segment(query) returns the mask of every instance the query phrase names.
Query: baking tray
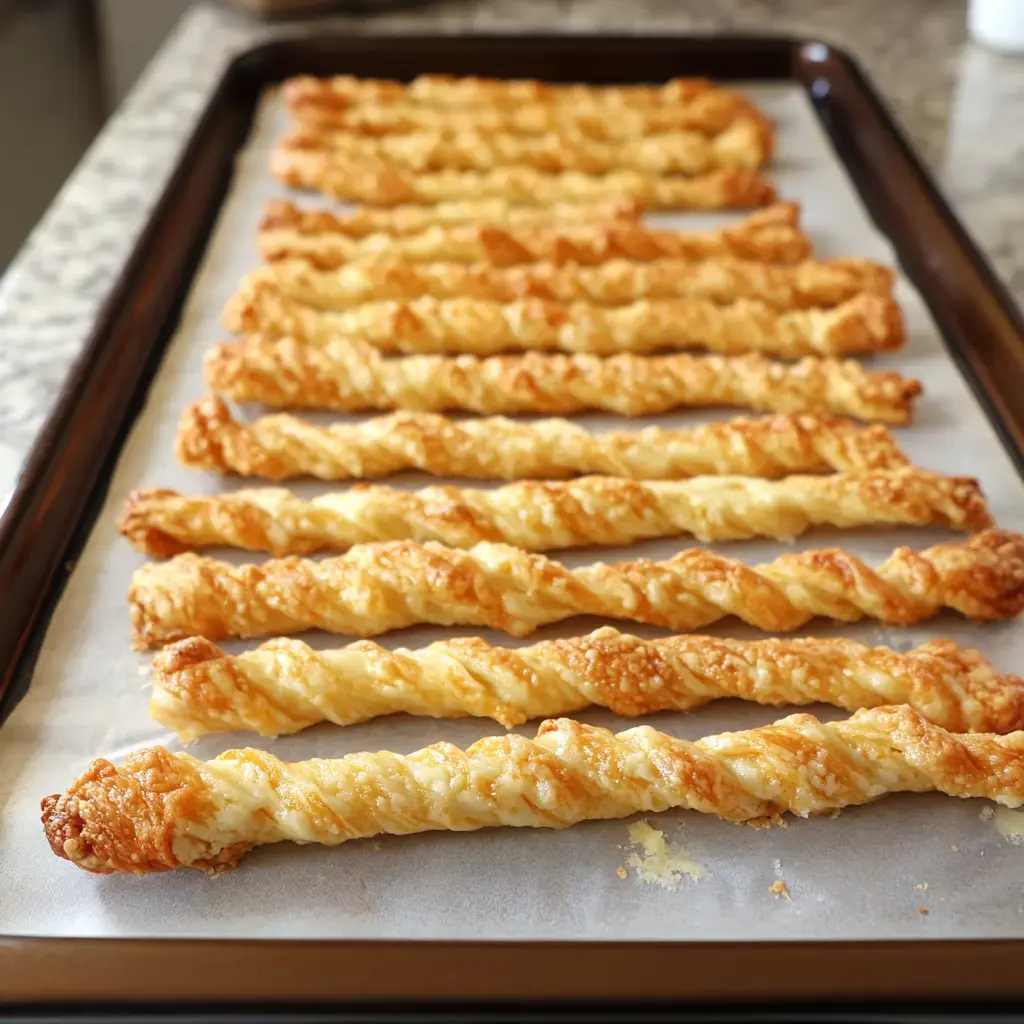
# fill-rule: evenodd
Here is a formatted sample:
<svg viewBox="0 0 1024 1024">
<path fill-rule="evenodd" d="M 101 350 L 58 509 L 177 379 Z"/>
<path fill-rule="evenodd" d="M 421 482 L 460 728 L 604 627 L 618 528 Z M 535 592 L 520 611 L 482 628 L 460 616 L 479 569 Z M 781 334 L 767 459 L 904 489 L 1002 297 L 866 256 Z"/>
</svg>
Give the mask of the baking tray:
<svg viewBox="0 0 1024 1024">
<path fill-rule="evenodd" d="M 409 78 L 424 70 L 601 82 L 657 81 L 678 75 L 796 83 L 805 89 L 878 226 L 893 241 L 905 272 L 921 291 L 945 339 L 1019 469 L 1024 462 L 1024 359 L 1024 325 L 1007 293 L 966 235 L 852 59 L 820 42 L 765 38 L 645 39 L 471 37 L 467 39 L 299 39 L 275 42 L 242 55 L 228 68 L 32 454 L 0 527 L 0 717 L 22 696 L 51 611 L 104 497 L 114 461 L 152 382 L 264 87 L 295 73 L 343 73 Z M 0 1001 L 238 1000 L 621 999 L 716 1001 L 983 997 L 991 1001 L 1019 996 L 1024 989 L 1020 968 L 1024 941 L 938 941 L 787 943 L 354 942 L 0 939 Z"/>
</svg>

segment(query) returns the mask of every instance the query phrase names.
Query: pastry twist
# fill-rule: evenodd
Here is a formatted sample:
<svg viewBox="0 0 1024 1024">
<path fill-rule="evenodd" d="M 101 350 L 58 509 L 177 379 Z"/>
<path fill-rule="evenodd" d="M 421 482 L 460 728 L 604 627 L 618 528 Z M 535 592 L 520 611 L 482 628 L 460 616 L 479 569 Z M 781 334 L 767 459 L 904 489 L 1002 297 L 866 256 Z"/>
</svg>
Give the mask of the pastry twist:
<svg viewBox="0 0 1024 1024">
<path fill-rule="evenodd" d="M 385 208 L 358 207 L 344 211 L 310 210 L 302 211 L 286 200 L 272 200 L 266 205 L 260 230 L 296 229 L 306 233 L 334 233 L 356 238 L 378 235 L 397 237 L 420 234 L 430 227 L 472 224 L 486 224 L 511 228 L 542 227 L 566 223 L 589 227 L 606 222 L 639 223 L 642 207 L 635 199 L 623 198 L 592 204 L 562 204 L 549 209 L 511 205 L 500 199 L 469 200 L 425 206 L 416 205 Z"/>
<path fill-rule="evenodd" d="M 723 258 L 703 261 L 661 259 L 644 264 L 615 258 L 594 267 L 540 263 L 503 268 L 484 264 L 435 263 L 413 264 L 397 261 L 362 261 L 324 271 L 299 258 L 276 261 L 250 273 L 241 282 L 239 296 L 224 323 L 228 330 L 242 329 L 233 307 L 269 287 L 295 301 L 321 310 L 340 310 L 382 300 L 408 300 L 431 296 L 441 299 L 466 298 L 506 303 L 529 297 L 567 303 L 586 302 L 604 306 L 623 306 L 641 299 L 700 299 L 724 305 L 746 299 L 756 300 L 777 311 L 835 307 L 861 294 L 891 298 L 894 273 L 888 268 L 867 260 L 806 261 L 789 267 Z"/>
<path fill-rule="evenodd" d="M 300 126 L 314 130 L 333 130 L 380 136 L 439 130 L 488 134 L 546 135 L 552 133 L 606 141 L 624 141 L 673 132 L 694 131 L 713 136 L 725 131 L 732 123 L 758 116 L 747 100 L 721 89 L 708 89 L 684 104 L 626 108 L 620 106 L 611 117 L 605 112 L 533 101 L 510 107 L 437 108 L 406 101 L 361 104 L 349 107 L 319 102 L 316 95 L 296 96 L 290 104 L 291 111 Z"/>
<path fill-rule="evenodd" d="M 146 873 L 188 866 L 214 872 L 229 869 L 253 846 L 280 841 L 336 845 L 351 839 L 443 829 L 461 831 L 497 826 L 563 828 L 587 819 L 617 818 L 676 807 L 713 814 L 730 821 L 766 820 L 787 812 L 806 816 L 873 801 L 889 793 L 938 791 L 951 796 L 991 799 L 1010 808 L 1024 803 L 1024 733 L 958 735 L 936 726 L 906 705 L 859 711 L 848 720 L 825 724 L 809 714 L 795 714 L 764 727 L 687 741 L 642 725 L 617 734 L 568 719 L 545 720 L 533 740 L 513 733 L 479 740 L 464 751 L 442 741 L 408 756 L 385 752 L 352 754 L 337 760 L 320 759 L 290 764 L 255 749 L 229 751 L 209 763 L 157 747 L 130 754 L 122 768 L 99 758 L 64 792 L 42 800 L 44 831 L 54 853 L 89 871 Z"/>
<path fill-rule="evenodd" d="M 234 297 L 224 319 L 241 331 L 323 344 L 335 339 L 360 339 L 385 352 L 407 354 L 461 353 L 482 356 L 525 350 L 578 352 L 605 356 L 623 352 L 646 353 L 666 349 L 698 348 L 729 355 L 757 352 L 785 358 L 813 355 L 838 356 L 889 351 L 904 344 L 904 328 L 900 308 L 893 298 L 862 294 L 833 309 L 778 312 L 755 300 L 742 300 L 724 307 L 702 299 L 643 300 L 614 309 L 582 303 L 563 304 L 532 298 L 506 304 L 469 298 L 419 299 L 370 303 L 343 311 L 324 311 L 293 301 L 271 285 L 261 285 L 249 294 Z"/>
<path fill-rule="evenodd" d="M 975 480 L 937 476 L 911 467 L 899 470 L 825 476 L 793 476 L 775 482 L 746 477 L 700 477 L 682 481 L 637 481 L 597 476 L 554 482 L 522 481 L 487 490 L 437 485 L 414 491 L 362 483 L 306 501 L 280 488 L 242 490 L 227 494 L 189 496 L 166 490 L 136 492 L 129 498 L 119 529 L 136 547 L 163 555 L 210 546 L 231 546 L 283 555 L 345 549 L 353 545 L 388 540 L 434 541 L 465 549 L 482 541 L 501 542 L 532 551 L 599 545 L 620 546 L 647 539 L 691 535 L 706 543 L 764 536 L 791 540 L 816 524 L 847 528 L 877 524 L 944 525 L 963 530 L 979 530 L 992 524 L 980 487 Z"/>
<path fill-rule="evenodd" d="M 608 114 L 621 109 L 683 106 L 716 89 L 709 80 L 702 78 L 675 78 L 659 86 L 641 85 L 608 86 L 585 83 L 549 83 L 531 79 L 506 79 L 440 74 L 421 74 L 408 84 L 394 80 L 343 75 L 320 78 L 312 76 L 296 76 L 285 81 L 282 90 L 286 104 L 292 109 L 308 103 L 344 110 L 366 104 L 413 103 L 429 107 L 454 108 L 515 108 L 525 103 L 540 103 L 573 109 L 591 109 Z"/>
<path fill-rule="evenodd" d="M 239 567 L 188 553 L 166 562 L 145 564 L 135 572 L 128 594 L 136 647 L 151 647 L 197 635 L 211 639 L 291 634 L 316 628 L 339 634 L 371 636 L 420 623 L 490 627 L 523 637 L 540 626 L 578 615 L 595 615 L 691 632 L 731 615 L 767 632 L 789 632 L 819 616 L 850 623 L 868 617 L 893 625 L 910 625 L 950 607 L 973 619 L 1007 619 L 1024 609 L 1024 536 L 987 530 L 958 545 L 939 545 L 920 552 L 901 547 L 875 571 L 839 548 L 784 554 L 771 563 L 755 568 L 702 549 L 689 549 L 662 563 L 642 560 L 569 569 L 555 561 L 500 544 L 480 544 L 468 551 L 406 541 L 356 547 L 342 556 L 318 561 L 290 558 Z"/>
<path fill-rule="evenodd" d="M 344 412 L 399 409 L 422 411 L 464 410 L 483 414 L 541 413 L 565 415 L 593 408 L 628 416 L 654 414 L 684 407 L 738 406 L 773 413 L 831 413 L 896 424 L 909 422 L 914 401 L 921 392 L 920 382 L 886 371 L 867 371 L 859 362 L 809 358 L 788 365 L 754 354 L 744 356 L 638 355 L 628 353 L 610 357 L 538 353 L 490 357 L 422 355 L 388 360 L 366 343 L 338 341 L 315 347 L 292 339 L 272 341 L 254 337 L 241 342 L 211 347 L 204 364 L 210 390 L 240 402 L 259 402 L 275 408 L 322 409 Z"/>
<path fill-rule="evenodd" d="M 304 211 L 291 204 L 280 202 L 269 205 L 258 229 L 261 253 L 270 261 L 298 257 L 317 267 L 330 269 L 354 261 L 486 263 L 497 267 L 546 261 L 558 265 L 598 265 L 616 257 L 640 263 L 669 258 L 695 261 L 728 256 L 775 263 L 794 263 L 809 257 L 812 245 L 799 226 L 799 210 L 794 204 L 777 204 L 726 227 L 701 231 L 657 231 L 623 220 L 587 224 L 558 218 L 557 208 L 540 211 L 548 220 L 538 224 L 438 224 L 398 237 L 389 232 L 353 236 L 346 217 L 325 211 Z M 381 210 L 378 217 L 392 211 Z"/>
<path fill-rule="evenodd" d="M 352 424 L 337 423 L 325 428 L 282 413 L 244 424 L 236 421 L 223 401 L 210 395 L 184 410 L 175 444 L 180 462 L 190 467 L 279 480 L 310 475 L 325 480 L 369 479 L 415 468 L 435 476 L 515 479 L 562 478 L 591 473 L 634 479 L 679 479 L 702 475 L 735 475 L 774 478 L 800 473 L 896 469 L 908 463 L 889 430 L 882 425 L 860 426 L 844 419 L 792 416 L 738 419 L 685 428 L 648 427 L 634 432 L 590 433 L 569 420 L 555 419 L 526 423 L 500 417 L 454 420 L 430 413 L 397 413 Z"/>
<path fill-rule="evenodd" d="M 735 121 L 720 134 L 710 137 L 698 132 L 675 132 L 626 140 L 600 141 L 577 134 L 527 135 L 445 129 L 379 136 L 303 126 L 284 141 L 283 146 L 304 149 L 323 150 L 348 159 L 384 159 L 417 171 L 450 169 L 484 171 L 503 166 L 519 165 L 553 173 L 573 170 L 597 175 L 620 169 L 630 169 L 654 175 L 706 173 L 717 168 L 756 169 L 763 166 L 771 156 L 772 130 L 762 121 L 753 117 Z"/>
<path fill-rule="evenodd" d="M 929 720 L 953 731 L 1006 733 L 1024 727 L 1024 679 L 1001 674 L 977 651 L 960 648 L 950 640 L 936 640 L 903 654 L 886 647 L 871 648 L 847 639 L 772 639 L 749 642 L 690 635 L 646 641 L 605 626 L 587 636 L 547 641 L 525 648 L 494 647 L 478 637 L 439 641 L 419 650 L 388 650 L 365 640 L 340 649 L 316 651 L 298 640 L 276 639 L 235 657 L 205 639 L 191 638 L 161 649 L 154 658 L 151 716 L 186 742 L 204 734 L 245 730 L 271 736 L 297 732 L 324 720 L 343 726 L 398 712 L 438 718 L 489 717 L 510 728 L 533 718 L 560 716 L 597 704 L 627 718 L 666 710 L 687 711 L 719 698 L 732 697 L 767 705 L 829 703 L 849 710 L 895 703 L 908 704 Z"/>
<path fill-rule="evenodd" d="M 288 147 L 278 144 L 270 155 L 271 172 L 288 186 L 316 191 L 339 200 L 373 205 L 426 204 L 460 199 L 497 198 L 524 205 L 545 206 L 566 202 L 595 202 L 628 195 L 652 210 L 692 209 L 696 210 L 747 209 L 770 204 L 777 197 L 774 189 L 759 171 L 721 169 L 690 177 L 656 175 L 630 170 L 620 170 L 597 176 L 571 171 L 552 175 L 526 166 L 499 167 L 485 172 L 447 170 L 419 173 L 398 164 L 380 159 L 351 160 L 323 150 Z"/>
</svg>

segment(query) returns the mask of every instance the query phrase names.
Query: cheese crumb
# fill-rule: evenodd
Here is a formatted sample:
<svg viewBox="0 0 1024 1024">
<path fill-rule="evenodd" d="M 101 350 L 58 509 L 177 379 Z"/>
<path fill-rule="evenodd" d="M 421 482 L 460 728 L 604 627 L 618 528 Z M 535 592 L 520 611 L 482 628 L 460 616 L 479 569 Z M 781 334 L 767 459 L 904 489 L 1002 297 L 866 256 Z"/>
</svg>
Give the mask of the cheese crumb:
<svg viewBox="0 0 1024 1024">
<path fill-rule="evenodd" d="M 1024 845 L 1024 811 L 1001 807 L 994 811 L 993 819 L 996 829 L 1013 845 Z"/>
<path fill-rule="evenodd" d="M 950 850 L 955 853 L 955 852 L 959 852 L 960 848 L 960 846 L 956 844 L 952 844 L 954 845 L 951 845 Z"/>
<path fill-rule="evenodd" d="M 768 891 L 778 897 L 782 897 L 791 903 L 793 902 L 792 898 L 785 884 L 781 879 L 778 879 L 770 886 Z"/>
<path fill-rule="evenodd" d="M 617 867 L 616 872 L 617 876 L 622 880 L 625 880 L 627 877 L 627 872 L 625 868 L 621 865 Z"/>
<path fill-rule="evenodd" d="M 687 856 L 682 849 L 667 843 L 662 832 L 653 828 L 643 820 L 627 826 L 631 844 L 640 847 L 640 851 L 631 853 L 627 861 L 628 866 L 636 870 L 638 879 L 645 884 L 655 884 L 670 891 L 677 891 L 684 876 L 697 880 L 710 876 L 710 872 Z"/>
<path fill-rule="evenodd" d="M 919 914 L 923 915 L 927 915 L 929 912 L 928 908 L 922 905 L 918 907 Z"/>
<path fill-rule="evenodd" d="M 980 820 L 988 822 L 994 820 L 996 813 L 993 807 L 989 806 L 986 806 L 981 809 L 979 816 Z"/>
<path fill-rule="evenodd" d="M 915 888 L 919 891 L 927 891 L 929 888 L 929 884 L 926 882 L 917 882 Z"/>
</svg>

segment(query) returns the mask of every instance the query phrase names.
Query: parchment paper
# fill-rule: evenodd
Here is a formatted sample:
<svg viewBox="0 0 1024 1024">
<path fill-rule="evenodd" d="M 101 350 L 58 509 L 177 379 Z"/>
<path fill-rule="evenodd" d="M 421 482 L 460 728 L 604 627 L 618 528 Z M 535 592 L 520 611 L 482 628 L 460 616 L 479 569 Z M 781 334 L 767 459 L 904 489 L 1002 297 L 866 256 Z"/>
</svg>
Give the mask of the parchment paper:
<svg viewBox="0 0 1024 1024">
<path fill-rule="evenodd" d="M 264 201 L 283 192 L 266 171 L 268 149 L 286 123 L 276 98 L 267 96 L 175 338 L 117 468 L 105 506 L 53 618 L 28 695 L 0 730 L 0 934 L 107 936 L 555 939 L 698 939 L 1004 937 L 1024 935 L 1024 852 L 978 815 L 984 804 L 935 796 L 898 796 L 830 818 L 791 821 L 789 828 L 758 831 L 682 811 L 650 818 L 669 840 L 712 874 L 697 881 L 684 876 L 676 892 L 616 872 L 629 858 L 627 821 L 587 823 L 563 832 L 524 829 L 382 838 L 329 849 L 282 844 L 254 851 L 231 875 L 215 880 L 192 870 L 145 878 L 91 876 L 52 856 L 39 823 L 39 798 L 62 789 L 98 754 L 116 760 L 143 744 L 180 745 L 147 717 L 146 658 L 130 651 L 125 587 L 141 558 L 116 534 L 115 521 L 127 492 L 143 486 L 214 492 L 225 485 L 215 477 L 177 467 L 171 449 L 180 409 L 203 393 L 201 361 L 205 347 L 222 336 L 219 314 L 243 273 L 257 264 L 254 230 Z M 899 439 L 916 463 L 939 471 L 978 475 L 1001 526 L 1024 529 L 1022 482 L 950 358 L 918 295 L 905 281 L 898 286 L 911 337 L 905 352 L 879 361 L 927 384 L 914 426 Z M 777 181 L 782 195 L 799 199 L 820 257 L 854 255 L 893 261 L 888 242 L 875 231 L 803 94 L 795 86 L 748 89 L 779 122 Z M 501 728 L 486 720 L 437 721 L 397 716 L 346 729 L 324 726 L 273 742 L 242 734 L 208 737 L 189 748 L 203 758 L 251 742 L 290 760 L 385 748 L 406 752 L 442 738 L 463 745 Z M 1024 624 L 977 626 L 948 616 L 902 632 L 872 626 L 820 626 L 809 631 L 905 649 L 939 635 L 977 646 L 1008 672 L 1019 668 Z M 771 722 L 787 712 L 727 700 L 686 716 L 666 713 L 647 720 L 660 729 L 689 738 Z M 887 530 L 841 534 L 819 529 L 797 543 L 804 548 L 841 542 L 866 559 L 881 560 L 900 542 L 924 546 L 950 536 L 940 531 Z M 687 542 L 669 541 L 568 554 L 571 563 L 644 556 L 668 557 Z M 413 646 L 469 631 L 419 628 L 382 638 L 383 644 Z M 722 546 L 751 563 L 772 558 L 780 546 L 762 542 Z M 528 641 L 589 631 L 598 621 L 578 619 L 539 632 Z M 621 729 L 635 723 L 592 710 L 582 720 Z M 730 624 L 707 632 L 753 638 L 755 632 Z M 582 417 L 595 430 L 622 424 L 609 417 Z M 655 422 L 683 424 L 707 417 L 685 412 Z M 792 902 L 768 892 L 777 878 L 786 882 Z M 660 220 L 692 224 L 715 219 L 689 216 Z M 319 646 L 345 644 L 345 639 L 313 636 Z M 644 636 L 659 635 L 657 629 L 619 625 Z M 399 482 L 416 486 L 427 479 L 408 473 Z M 494 643 L 519 643 L 500 634 L 484 634 Z M 843 716 L 833 708 L 811 709 L 832 719 Z"/>
</svg>

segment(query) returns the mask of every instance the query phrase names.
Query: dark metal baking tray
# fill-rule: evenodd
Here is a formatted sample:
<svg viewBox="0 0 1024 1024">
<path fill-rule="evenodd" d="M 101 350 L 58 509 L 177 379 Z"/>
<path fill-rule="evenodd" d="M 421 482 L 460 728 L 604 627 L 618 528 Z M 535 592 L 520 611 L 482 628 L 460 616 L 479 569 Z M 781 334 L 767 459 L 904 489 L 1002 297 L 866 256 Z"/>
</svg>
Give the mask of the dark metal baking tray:
<svg viewBox="0 0 1024 1024">
<path fill-rule="evenodd" d="M 927 302 L 944 338 L 1019 468 L 1024 462 L 1024 324 L 1007 292 L 963 230 L 856 63 L 841 51 L 816 41 L 742 37 L 617 39 L 594 37 L 330 38 L 277 41 L 243 54 L 229 66 L 87 344 L 26 466 L 0 527 L 0 721 L 23 693 L 52 610 L 100 506 L 123 440 L 146 396 L 229 182 L 235 154 L 244 143 L 262 87 L 297 73 L 347 73 L 407 79 L 423 71 L 596 82 L 656 82 L 678 75 L 797 83 L 805 89 L 876 222 L 895 245 L 901 263 Z M 1024 942 L 624 943 L 338 942 L 26 939 L 0 936 L 0 1003 L 125 1002 L 344 1000 L 351 1005 L 372 1001 L 475 1000 L 685 1000 L 693 1003 L 795 1000 L 1006 1000 L 1024 995 Z"/>
</svg>

